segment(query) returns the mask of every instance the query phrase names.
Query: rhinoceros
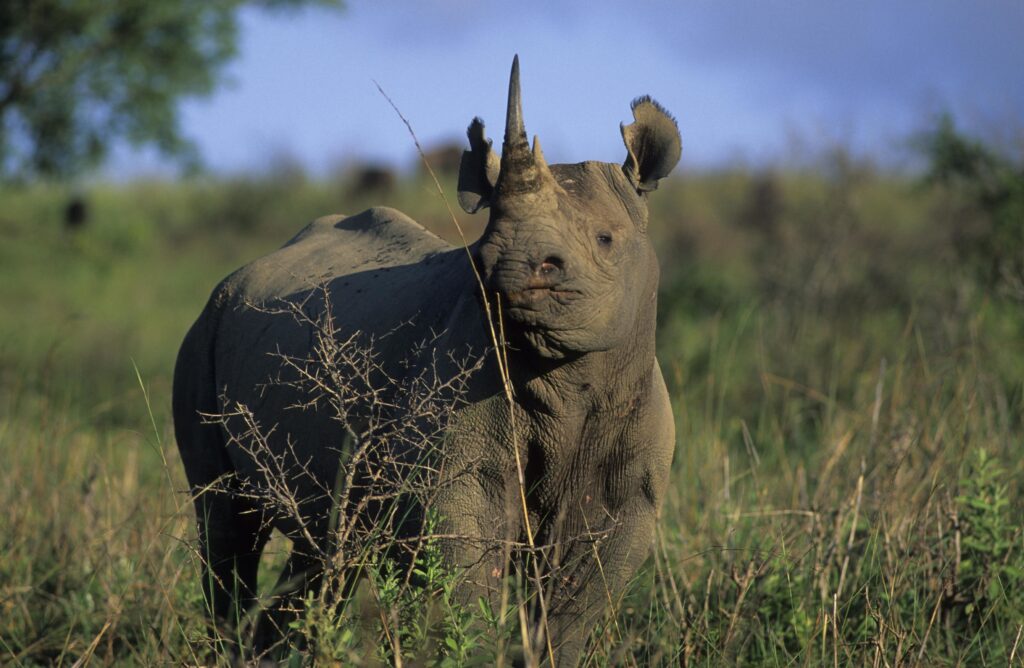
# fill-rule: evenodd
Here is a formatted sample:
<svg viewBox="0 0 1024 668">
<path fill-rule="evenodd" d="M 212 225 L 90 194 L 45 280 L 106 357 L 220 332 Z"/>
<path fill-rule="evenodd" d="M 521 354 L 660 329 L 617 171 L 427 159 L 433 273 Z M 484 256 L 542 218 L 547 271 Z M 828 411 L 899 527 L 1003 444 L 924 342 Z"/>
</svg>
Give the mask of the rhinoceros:
<svg viewBox="0 0 1024 668">
<path fill-rule="evenodd" d="M 280 249 L 241 268 L 219 284 L 181 346 L 174 373 L 173 410 L 177 442 L 196 506 L 205 593 L 214 616 L 227 619 L 255 599 L 258 560 L 273 527 L 292 537 L 293 551 L 285 572 L 293 575 L 318 568 L 309 555 L 323 549 L 337 497 L 326 493 L 345 477 L 347 433 L 363 439 L 373 400 L 386 404 L 391 424 L 412 410 L 402 380 L 425 374 L 466 372 L 440 429 L 416 431 L 387 462 L 368 459 L 366 477 L 376 464 L 396 476 L 395 460 L 414 462 L 441 441 L 446 463 L 432 501 L 444 557 L 460 576 L 461 598 L 495 597 L 502 579 L 529 544 L 538 556 L 529 577 L 545 578 L 546 657 L 563 666 L 576 663 L 592 624 L 618 596 L 649 553 L 674 451 L 674 422 L 669 397 L 655 354 L 656 303 L 660 269 L 648 233 L 648 195 L 679 161 L 682 145 L 675 120 L 649 96 L 632 102 L 633 123 L 619 126 L 627 154 L 623 163 L 547 164 L 536 136 L 531 150 L 523 123 L 518 57 L 513 61 L 502 152 L 496 156 L 479 117 L 472 120 L 459 174 L 459 203 L 469 213 L 489 208 L 488 224 L 478 242 L 454 247 L 394 209 L 377 207 L 352 216 L 328 216 L 311 223 Z M 303 394 L 290 376 L 324 334 L 315 325 L 326 312 L 338 341 L 364 340 L 375 372 L 393 381 L 378 391 L 354 392 L 346 421 Z M 274 511 L 254 488 L 283 483 L 298 501 L 291 514 Z M 246 428 L 264 427 L 261 443 L 277 465 L 262 464 L 241 436 Z M 351 365 L 328 370 L 340 384 L 372 384 Z M 239 426 L 209 416 L 237 415 L 241 405 L 249 422 Z M 422 517 L 409 512 L 403 531 L 422 525 Z"/>
</svg>

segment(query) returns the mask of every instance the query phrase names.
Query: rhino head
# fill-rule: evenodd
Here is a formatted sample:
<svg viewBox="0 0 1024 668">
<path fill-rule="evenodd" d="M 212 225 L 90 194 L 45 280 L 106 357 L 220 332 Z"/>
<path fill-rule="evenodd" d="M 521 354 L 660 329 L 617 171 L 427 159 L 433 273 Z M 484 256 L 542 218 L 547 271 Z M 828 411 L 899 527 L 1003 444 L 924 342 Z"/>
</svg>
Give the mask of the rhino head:
<svg viewBox="0 0 1024 668">
<path fill-rule="evenodd" d="M 561 359 L 622 346 L 646 314 L 652 319 L 658 280 L 658 264 L 647 234 L 647 195 L 680 159 L 681 139 L 674 119 L 651 98 L 639 98 L 632 103 L 634 123 L 620 127 L 627 154 L 623 165 L 593 161 L 548 166 L 536 136 L 530 149 L 522 116 L 518 56 L 512 65 L 504 140 L 500 159 L 494 154 L 480 118 L 475 118 L 467 130 L 471 148 L 464 153 L 459 176 L 459 202 L 470 214 L 489 206 L 490 220 L 477 246 L 476 259 L 488 294 L 499 296 L 505 321 L 512 334 L 545 358 Z"/>
</svg>

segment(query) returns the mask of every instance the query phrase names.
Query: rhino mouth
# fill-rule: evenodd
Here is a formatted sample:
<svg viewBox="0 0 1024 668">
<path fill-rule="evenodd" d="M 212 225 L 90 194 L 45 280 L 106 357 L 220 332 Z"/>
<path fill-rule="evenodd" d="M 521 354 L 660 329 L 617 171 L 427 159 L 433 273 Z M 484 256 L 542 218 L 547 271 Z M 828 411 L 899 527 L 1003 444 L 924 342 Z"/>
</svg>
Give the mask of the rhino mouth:
<svg viewBox="0 0 1024 668">
<path fill-rule="evenodd" d="M 524 276 L 520 272 L 499 272 L 492 274 L 487 284 L 490 291 L 497 296 L 497 304 L 509 339 L 518 349 L 538 351 L 543 357 L 562 358 L 571 353 L 571 347 L 565 345 L 562 334 L 580 318 L 580 307 L 584 294 L 565 280 L 553 281 L 537 276 Z"/>
<path fill-rule="evenodd" d="M 497 293 L 498 303 L 502 311 L 510 322 L 527 329 L 558 329 L 559 321 L 568 317 L 567 311 L 583 294 L 564 276 L 547 276 L 533 273 L 526 263 L 505 261 L 496 263 L 486 280 L 489 292 Z"/>
<path fill-rule="evenodd" d="M 568 304 L 580 295 L 579 291 L 571 289 L 561 282 L 553 281 L 537 276 L 530 276 L 525 278 L 520 275 L 515 277 L 500 274 L 495 277 L 494 286 L 499 294 L 502 302 L 514 317 L 516 311 L 540 311 Z"/>
<path fill-rule="evenodd" d="M 558 303 L 567 304 L 580 294 L 576 291 L 547 286 L 533 287 L 528 286 L 518 290 L 503 291 L 502 296 L 511 309 L 524 309 L 535 310 L 543 304 L 550 300 Z"/>
</svg>

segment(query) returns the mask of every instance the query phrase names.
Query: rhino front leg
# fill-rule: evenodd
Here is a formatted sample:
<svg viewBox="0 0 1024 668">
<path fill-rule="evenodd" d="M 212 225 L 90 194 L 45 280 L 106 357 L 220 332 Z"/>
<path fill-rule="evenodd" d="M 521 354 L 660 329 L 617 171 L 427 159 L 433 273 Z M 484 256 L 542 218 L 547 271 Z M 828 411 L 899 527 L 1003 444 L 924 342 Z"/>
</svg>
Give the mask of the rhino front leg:
<svg viewBox="0 0 1024 668">
<path fill-rule="evenodd" d="M 590 526 L 579 536 L 570 538 L 563 553 L 555 555 L 556 562 L 551 574 L 553 581 L 549 590 L 548 625 L 556 667 L 569 667 L 578 665 L 589 633 L 610 605 L 618 605 L 627 585 L 650 553 L 656 521 L 656 511 L 646 500 L 638 499 L 621 511 L 614 522 L 601 527 Z"/>
<path fill-rule="evenodd" d="M 485 597 L 496 611 L 499 605 L 501 580 L 505 573 L 512 544 L 519 532 L 517 517 L 506 508 L 503 495 L 495 494 L 491 486 L 477 476 L 468 476 L 453 484 L 435 506 L 441 521 L 437 531 L 445 537 L 442 543 L 444 555 L 448 563 L 461 570 L 461 581 L 456 595 L 463 604 L 475 607 L 477 598 Z"/>
</svg>

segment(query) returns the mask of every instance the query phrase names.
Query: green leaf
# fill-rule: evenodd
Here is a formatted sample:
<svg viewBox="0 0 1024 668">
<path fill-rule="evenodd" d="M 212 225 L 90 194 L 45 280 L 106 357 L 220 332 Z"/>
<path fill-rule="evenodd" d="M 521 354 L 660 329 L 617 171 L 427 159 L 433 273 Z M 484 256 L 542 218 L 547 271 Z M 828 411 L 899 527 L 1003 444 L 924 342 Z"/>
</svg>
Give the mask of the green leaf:
<svg viewBox="0 0 1024 668">
<path fill-rule="evenodd" d="M 136 146 L 146 145 L 187 165 L 198 162 L 197 150 L 179 130 L 179 100 L 210 95 L 222 81 L 225 66 L 237 53 L 238 11 L 247 5 L 275 8 L 296 8 L 312 4 L 337 6 L 341 3 L 330 0 L 177 0 L 170 2 L 123 0 L 116 2 L 69 2 L 65 0 L 10 0 L 0 4 L 0 156 L 0 178 L 34 176 L 67 177 L 101 163 L 113 142 L 123 139 Z"/>
</svg>

